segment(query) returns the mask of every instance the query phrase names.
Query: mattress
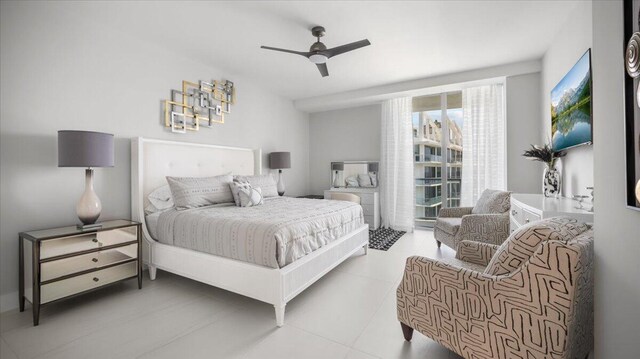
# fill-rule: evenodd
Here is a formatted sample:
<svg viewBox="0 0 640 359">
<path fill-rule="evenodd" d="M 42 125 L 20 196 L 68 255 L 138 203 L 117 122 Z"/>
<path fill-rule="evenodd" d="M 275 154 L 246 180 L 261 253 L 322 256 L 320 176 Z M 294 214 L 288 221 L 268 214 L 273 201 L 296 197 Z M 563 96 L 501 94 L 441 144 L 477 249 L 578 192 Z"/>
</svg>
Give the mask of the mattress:
<svg viewBox="0 0 640 359">
<path fill-rule="evenodd" d="M 178 211 L 173 209 L 160 213 L 155 230 L 157 240 L 162 243 L 225 257 L 272 268 L 281 268 L 349 233 L 359 228 L 364 224 L 362 207 L 358 204 L 344 201 L 324 200 L 284 197 L 266 198 L 263 205 L 252 207 L 238 207 L 233 204 L 211 206 Z"/>
</svg>

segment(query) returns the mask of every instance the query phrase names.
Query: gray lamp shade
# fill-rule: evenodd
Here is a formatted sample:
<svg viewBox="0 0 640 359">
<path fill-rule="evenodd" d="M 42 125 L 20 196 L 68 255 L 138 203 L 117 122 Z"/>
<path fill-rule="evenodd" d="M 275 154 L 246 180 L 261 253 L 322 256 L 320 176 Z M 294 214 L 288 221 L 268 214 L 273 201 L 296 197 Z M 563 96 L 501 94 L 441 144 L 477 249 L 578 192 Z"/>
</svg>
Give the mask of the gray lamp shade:
<svg viewBox="0 0 640 359">
<path fill-rule="evenodd" d="M 335 162 L 337 163 L 332 163 L 331 166 L 333 171 L 343 171 L 344 169 L 344 163 L 340 162 Z"/>
<path fill-rule="evenodd" d="M 269 169 L 287 169 L 291 167 L 291 163 L 290 152 L 273 152 L 269 154 Z"/>
<path fill-rule="evenodd" d="M 368 172 L 378 172 L 378 168 L 379 166 L 378 162 L 370 162 L 372 163 L 368 163 Z"/>
<path fill-rule="evenodd" d="M 114 134 L 86 131 L 63 130 L 58 132 L 58 167 L 114 167 Z"/>
</svg>

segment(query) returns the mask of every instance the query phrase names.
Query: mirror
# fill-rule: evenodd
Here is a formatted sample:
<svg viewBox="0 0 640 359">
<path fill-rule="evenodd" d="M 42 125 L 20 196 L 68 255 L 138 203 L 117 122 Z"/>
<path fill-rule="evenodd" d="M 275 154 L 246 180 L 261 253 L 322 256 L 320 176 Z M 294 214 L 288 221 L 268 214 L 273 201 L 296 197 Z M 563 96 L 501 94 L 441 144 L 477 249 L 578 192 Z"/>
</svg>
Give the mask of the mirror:
<svg viewBox="0 0 640 359">
<path fill-rule="evenodd" d="M 331 162 L 331 187 L 336 188 L 373 188 L 378 187 L 378 174 L 379 162 L 375 161 L 343 161 L 341 162 Z"/>
</svg>

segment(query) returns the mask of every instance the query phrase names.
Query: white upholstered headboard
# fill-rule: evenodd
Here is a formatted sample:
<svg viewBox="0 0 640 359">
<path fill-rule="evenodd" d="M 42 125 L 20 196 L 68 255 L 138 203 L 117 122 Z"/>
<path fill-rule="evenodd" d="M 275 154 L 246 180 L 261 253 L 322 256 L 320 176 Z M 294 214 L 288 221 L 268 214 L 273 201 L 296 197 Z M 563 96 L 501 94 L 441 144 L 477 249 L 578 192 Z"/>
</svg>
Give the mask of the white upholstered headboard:
<svg viewBox="0 0 640 359">
<path fill-rule="evenodd" d="M 132 139 L 131 155 L 132 195 L 132 219 L 143 223 L 144 237 L 148 240 L 152 240 L 147 230 L 144 215 L 144 208 L 147 203 L 147 197 L 150 192 L 159 187 L 167 184 L 165 176 L 184 176 L 199 177 L 220 175 L 230 172 L 235 175 L 247 175 L 262 174 L 261 149 L 252 149 L 151 139 L 138 137 Z"/>
</svg>

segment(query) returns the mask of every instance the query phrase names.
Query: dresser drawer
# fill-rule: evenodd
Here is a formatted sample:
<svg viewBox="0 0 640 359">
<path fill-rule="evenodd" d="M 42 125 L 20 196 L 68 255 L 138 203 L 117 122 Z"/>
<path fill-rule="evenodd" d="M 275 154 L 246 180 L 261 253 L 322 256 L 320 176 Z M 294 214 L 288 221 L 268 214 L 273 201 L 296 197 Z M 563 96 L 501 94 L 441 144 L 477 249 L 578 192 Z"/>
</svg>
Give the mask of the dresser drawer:
<svg viewBox="0 0 640 359">
<path fill-rule="evenodd" d="M 45 262 L 41 264 L 41 282 L 45 282 L 57 278 L 76 273 L 82 272 L 88 270 L 101 268 L 121 262 L 137 258 L 137 243 L 125 246 L 82 255 Z"/>
<path fill-rule="evenodd" d="M 373 216 L 375 213 L 374 207 L 372 204 L 368 205 L 364 204 L 361 204 L 361 208 L 362 206 L 364 216 Z"/>
<path fill-rule="evenodd" d="M 511 203 L 510 216 L 512 220 L 513 222 L 513 220 L 520 225 L 523 224 L 523 211 L 522 207 L 512 201 Z"/>
<path fill-rule="evenodd" d="M 45 259 L 104 247 L 137 241 L 137 231 L 136 227 L 127 227 L 112 230 L 86 234 L 75 236 L 65 237 L 42 241 L 40 251 L 40 258 Z"/>
<path fill-rule="evenodd" d="M 137 275 L 137 263 L 135 261 L 89 273 L 63 280 L 42 285 L 41 290 L 41 299 L 40 303 L 42 304 L 98 287 Z"/>
<path fill-rule="evenodd" d="M 528 223 L 536 221 L 541 220 L 541 216 L 525 209 L 524 209 L 522 213 L 523 222 L 521 222 L 523 225 Z"/>
<path fill-rule="evenodd" d="M 375 201 L 374 196 L 376 196 L 372 193 L 357 193 L 361 200 L 361 204 L 364 205 L 374 205 Z"/>
</svg>

